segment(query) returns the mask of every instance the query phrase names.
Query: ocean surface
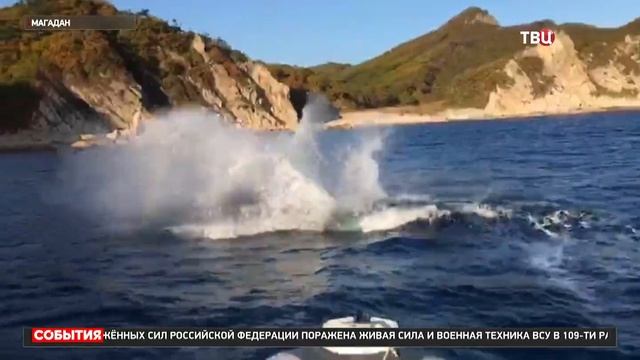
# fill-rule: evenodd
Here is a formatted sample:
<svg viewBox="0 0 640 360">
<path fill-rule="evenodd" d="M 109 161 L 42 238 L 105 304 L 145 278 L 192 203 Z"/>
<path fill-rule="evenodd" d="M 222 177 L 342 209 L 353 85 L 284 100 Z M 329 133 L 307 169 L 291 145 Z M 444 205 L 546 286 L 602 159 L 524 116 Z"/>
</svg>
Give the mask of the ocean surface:
<svg viewBox="0 0 640 360">
<path fill-rule="evenodd" d="M 358 310 L 394 319 L 403 327 L 495 326 L 617 326 L 620 345 L 615 349 L 402 349 L 404 359 L 640 359 L 640 113 L 620 112 L 564 117 L 432 124 L 348 131 L 319 131 L 306 127 L 297 134 L 253 135 L 204 123 L 206 119 L 179 120 L 190 115 L 178 114 L 144 136 L 135 146 L 77 152 L 0 154 L 0 359 L 265 359 L 278 349 L 22 349 L 21 326 L 87 325 L 110 326 L 319 326 L 326 319 L 350 315 Z"/>
</svg>

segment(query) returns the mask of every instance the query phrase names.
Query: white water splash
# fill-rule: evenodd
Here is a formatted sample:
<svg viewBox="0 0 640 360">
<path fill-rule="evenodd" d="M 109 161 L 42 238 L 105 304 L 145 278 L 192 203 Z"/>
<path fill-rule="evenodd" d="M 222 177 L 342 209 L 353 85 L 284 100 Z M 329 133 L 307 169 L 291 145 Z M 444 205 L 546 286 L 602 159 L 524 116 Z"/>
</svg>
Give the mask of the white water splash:
<svg viewBox="0 0 640 360">
<path fill-rule="evenodd" d="M 497 206 L 496 207 L 492 207 L 488 205 L 480 203 L 466 203 L 461 205 L 460 211 L 463 213 L 467 213 L 474 214 L 481 217 L 486 219 L 509 218 L 512 216 L 512 210 Z"/>
<path fill-rule="evenodd" d="M 544 233 L 548 236 L 552 238 L 559 238 L 560 234 L 554 232 L 548 229 L 543 225 L 545 224 L 533 216 L 532 215 L 528 215 L 527 217 L 529 222 L 530 222 L 535 229 L 540 231 Z"/>
<path fill-rule="evenodd" d="M 189 236 L 215 239 L 248 236 L 277 231 L 354 231 L 371 232 L 388 230 L 419 220 L 433 221 L 454 212 L 471 213 L 489 219 L 511 215 L 507 209 L 474 203 L 439 210 L 425 194 L 403 195 L 389 200 L 379 181 L 379 169 L 375 155 L 384 148 L 384 134 L 378 131 L 350 132 L 346 142 L 330 142 L 331 157 L 321 142 L 326 105 L 313 101 L 304 108 L 302 122 L 296 133 L 265 133 L 236 128 L 214 114 L 196 111 L 175 111 L 147 124 L 145 131 L 130 143 L 119 147 L 93 150 L 74 154 L 66 168 L 66 184 L 72 192 L 83 192 L 82 196 L 72 196 L 85 202 L 77 204 L 85 214 L 99 215 L 101 220 L 116 227 L 124 224 L 136 227 L 151 226 L 167 228 L 171 231 Z"/>
<path fill-rule="evenodd" d="M 587 229 L 591 228 L 590 217 L 589 213 L 579 212 L 578 213 L 562 209 L 560 210 L 556 210 L 549 214 L 540 217 L 536 217 L 530 214 L 528 215 L 528 219 L 534 228 L 545 233 L 547 235 L 552 238 L 566 238 L 571 230 L 578 228 Z"/>
<path fill-rule="evenodd" d="M 302 125 L 296 133 L 260 133 L 233 127 L 214 114 L 195 111 L 176 111 L 147 124 L 144 133 L 130 143 L 117 148 L 99 149 L 75 154 L 69 159 L 63 175 L 68 190 L 82 193 L 84 202 L 76 204 L 86 213 L 97 214 L 110 223 L 164 224 L 174 231 L 212 238 L 228 238 L 281 230 L 324 231 L 337 214 L 362 214 L 371 210 L 375 202 L 387 196 L 378 182 L 378 166 L 373 155 L 383 148 L 382 134 L 369 132 L 335 151 L 344 155 L 338 161 L 328 162 L 318 144 L 323 106 L 313 103 L 304 108 Z"/>
<path fill-rule="evenodd" d="M 404 208 L 398 208 L 396 207 L 383 209 L 372 213 L 362 217 L 359 223 L 362 231 L 367 232 L 379 231 L 396 228 L 405 224 L 418 220 L 423 220 L 432 221 L 441 217 L 450 215 L 450 211 L 438 209 L 435 205 L 425 205 L 427 206 Z"/>
</svg>

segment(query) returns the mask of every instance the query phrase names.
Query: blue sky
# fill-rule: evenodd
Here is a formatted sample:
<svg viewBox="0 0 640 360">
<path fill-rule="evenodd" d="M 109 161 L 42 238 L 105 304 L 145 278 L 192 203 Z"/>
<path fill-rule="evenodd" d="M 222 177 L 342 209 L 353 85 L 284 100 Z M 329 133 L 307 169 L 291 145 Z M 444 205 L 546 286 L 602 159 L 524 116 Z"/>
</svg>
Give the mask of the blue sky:
<svg viewBox="0 0 640 360">
<path fill-rule="evenodd" d="M 469 6 L 478 6 L 488 10 L 504 26 L 548 18 L 560 22 L 583 22 L 601 26 L 619 26 L 640 16 L 639 0 L 534 0 L 481 0 L 475 1 L 453 0 L 440 1 L 416 0 L 218 0 L 111 0 L 118 8 L 132 10 L 149 9 L 152 14 L 168 20 L 176 19 L 183 28 L 223 38 L 234 47 L 243 51 L 254 58 L 270 62 L 277 62 L 309 66 L 329 61 L 358 63 L 381 53 L 400 43 L 430 31 Z M 15 0 L 0 0 L 0 5 L 12 4 Z"/>
</svg>

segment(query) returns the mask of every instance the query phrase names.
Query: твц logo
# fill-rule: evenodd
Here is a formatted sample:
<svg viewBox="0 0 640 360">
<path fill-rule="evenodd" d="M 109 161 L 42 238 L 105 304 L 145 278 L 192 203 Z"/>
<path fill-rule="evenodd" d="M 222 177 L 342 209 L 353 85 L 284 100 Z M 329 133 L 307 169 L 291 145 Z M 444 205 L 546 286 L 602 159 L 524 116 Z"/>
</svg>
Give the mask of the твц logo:
<svg viewBox="0 0 640 360">
<path fill-rule="evenodd" d="M 552 30 L 547 28 L 544 28 L 538 31 L 520 31 L 522 38 L 523 44 L 531 44 L 535 45 L 540 44 L 547 46 L 551 45 L 555 39 L 555 34 Z"/>
</svg>

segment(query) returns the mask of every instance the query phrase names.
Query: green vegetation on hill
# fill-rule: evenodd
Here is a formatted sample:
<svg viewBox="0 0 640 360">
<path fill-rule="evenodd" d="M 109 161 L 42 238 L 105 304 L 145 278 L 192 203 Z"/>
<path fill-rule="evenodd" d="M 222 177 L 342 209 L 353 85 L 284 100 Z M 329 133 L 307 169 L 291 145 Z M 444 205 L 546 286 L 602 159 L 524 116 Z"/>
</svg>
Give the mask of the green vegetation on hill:
<svg viewBox="0 0 640 360">
<path fill-rule="evenodd" d="M 75 81 L 90 81 L 94 83 L 124 76 L 132 76 L 142 88 L 144 104 L 149 108 L 201 101 L 201 97 L 186 77 L 190 76 L 205 81 L 208 76 L 199 73 L 205 61 L 191 46 L 195 33 L 182 31 L 177 24 L 171 25 L 160 19 L 148 15 L 146 11 L 138 13 L 138 29 L 125 31 L 21 31 L 20 20 L 24 15 L 105 15 L 126 14 L 105 1 L 93 0 L 23 0 L 10 7 L 0 8 L 0 96 L 0 109 L 24 109 L 20 111 L 9 111 L 0 120 L 0 131 L 13 131 L 30 126 L 31 111 L 41 95 L 38 85 L 39 74 L 57 78 L 71 78 Z M 231 48 L 222 40 L 202 36 L 205 48 L 211 60 L 224 66 L 234 78 L 246 78 L 237 63 L 248 59 L 244 54 Z"/>
<path fill-rule="evenodd" d="M 440 102 L 449 107 L 485 107 L 490 93 L 497 87 L 509 85 L 511 80 L 503 71 L 504 66 L 516 53 L 524 48 L 519 31 L 548 27 L 566 31 L 576 43 L 576 49 L 593 67 L 605 63 L 614 57 L 615 44 L 624 40 L 625 34 L 640 34 L 640 20 L 616 29 L 602 29 L 580 24 L 557 25 L 548 20 L 518 26 L 500 27 L 486 11 L 476 8 L 469 8 L 436 30 L 402 44 L 377 57 L 353 66 L 330 64 L 308 68 L 304 68 L 275 64 L 270 66 L 276 78 L 288 84 L 293 88 L 324 92 L 337 106 L 347 109 L 411 105 Z M 531 79 L 537 96 L 543 95 L 551 87 L 553 78 L 542 73 L 542 63 L 526 57 L 518 62 Z M 630 71 L 638 71 L 638 63 L 627 56 L 621 56 L 616 60 L 626 64 Z"/>
<path fill-rule="evenodd" d="M 560 27 L 571 37 L 580 56 L 591 68 L 606 65 L 612 60 L 619 62 L 626 67 L 626 71 L 633 72 L 640 75 L 640 66 L 637 62 L 632 60 L 629 55 L 616 53 L 616 44 L 624 40 L 626 35 L 636 35 L 640 34 L 640 18 L 639 18 L 623 26 L 616 28 L 599 28 L 583 24 L 565 24 Z M 640 57 L 640 46 L 636 51 Z"/>
</svg>

